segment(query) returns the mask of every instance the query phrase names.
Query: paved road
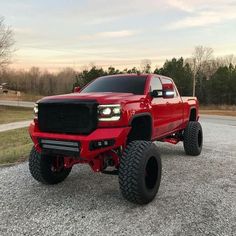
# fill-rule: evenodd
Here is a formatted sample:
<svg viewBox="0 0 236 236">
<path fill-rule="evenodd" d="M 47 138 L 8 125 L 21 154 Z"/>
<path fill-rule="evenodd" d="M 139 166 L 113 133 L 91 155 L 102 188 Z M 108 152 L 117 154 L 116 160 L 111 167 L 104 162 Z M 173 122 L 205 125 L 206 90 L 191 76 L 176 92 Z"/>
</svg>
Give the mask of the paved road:
<svg viewBox="0 0 236 236">
<path fill-rule="evenodd" d="M 234 116 L 227 116 L 211 115 L 201 115 L 202 120 L 209 123 L 228 125 L 232 126 L 236 126 L 236 117 Z"/>
<path fill-rule="evenodd" d="M 153 202 L 146 206 L 137 206 L 124 200 L 120 194 L 117 177 L 93 173 L 87 166 L 75 166 L 70 175 L 64 182 L 55 186 L 45 186 L 33 180 L 28 171 L 28 162 L 14 167 L 0 169 L 0 235 L 110 235 L 114 234 L 125 235 L 235 235 L 236 227 L 236 119 L 232 122 L 225 118 L 224 123 L 216 118 L 208 118 L 204 116 L 201 121 L 205 135 L 203 153 L 197 157 L 185 156 L 181 143 L 175 146 L 169 144 L 157 143 L 162 154 L 163 170 L 162 182 L 157 196 Z"/>
<path fill-rule="evenodd" d="M 15 129 L 26 127 L 30 126 L 29 125 L 32 121 L 33 120 L 29 120 L 25 121 L 14 122 L 6 124 L 1 124 L 0 127 L 0 132 L 2 132 Z"/>
<path fill-rule="evenodd" d="M 0 105 L 10 106 L 14 106 L 27 107 L 34 107 L 34 102 L 22 101 L 12 101 L 4 100 L 0 100 Z"/>
<path fill-rule="evenodd" d="M 32 120 L 28 120 L 26 121 L 14 122 L 6 124 L 0 124 L 0 132 L 2 132 L 19 128 L 21 128 L 29 126 L 29 125 Z M 0 100 L 0 105 L 11 106 L 29 107 L 34 107 L 34 102 L 20 101 L 16 101 Z"/>
</svg>

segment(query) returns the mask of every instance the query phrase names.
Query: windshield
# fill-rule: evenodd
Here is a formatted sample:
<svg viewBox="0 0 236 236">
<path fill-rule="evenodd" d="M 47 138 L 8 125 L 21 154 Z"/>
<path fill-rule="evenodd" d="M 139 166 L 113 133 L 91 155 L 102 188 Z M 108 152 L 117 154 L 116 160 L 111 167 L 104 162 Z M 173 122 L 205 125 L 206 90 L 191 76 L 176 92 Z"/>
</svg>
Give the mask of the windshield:
<svg viewBox="0 0 236 236">
<path fill-rule="evenodd" d="M 102 92 L 111 92 L 126 93 L 130 93 L 140 95 L 144 94 L 144 90 L 146 81 L 146 76 L 107 76 L 105 77 L 101 77 L 95 80 L 82 90 L 81 93 Z"/>
</svg>

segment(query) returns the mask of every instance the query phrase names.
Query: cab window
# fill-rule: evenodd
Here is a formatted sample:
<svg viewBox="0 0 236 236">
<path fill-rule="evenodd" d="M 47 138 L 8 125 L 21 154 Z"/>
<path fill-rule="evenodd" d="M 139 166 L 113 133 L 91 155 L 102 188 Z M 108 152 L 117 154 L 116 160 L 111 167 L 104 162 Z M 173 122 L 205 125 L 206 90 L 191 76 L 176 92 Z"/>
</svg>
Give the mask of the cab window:
<svg viewBox="0 0 236 236">
<path fill-rule="evenodd" d="M 154 90 L 162 90 L 162 85 L 160 79 L 156 77 L 154 77 L 151 79 L 150 86 L 150 92 L 152 92 Z"/>
<path fill-rule="evenodd" d="M 176 88 L 171 80 L 166 78 L 161 78 L 163 84 L 173 84 L 174 90 L 174 97 L 178 97 L 178 94 Z"/>
</svg>

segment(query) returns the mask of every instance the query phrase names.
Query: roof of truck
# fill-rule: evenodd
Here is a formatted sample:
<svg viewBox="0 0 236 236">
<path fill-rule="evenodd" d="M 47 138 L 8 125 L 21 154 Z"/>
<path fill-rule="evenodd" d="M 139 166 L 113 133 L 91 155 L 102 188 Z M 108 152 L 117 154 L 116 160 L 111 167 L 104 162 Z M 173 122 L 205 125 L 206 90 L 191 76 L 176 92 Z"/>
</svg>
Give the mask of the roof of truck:
<svg viewBox="0 0 236 236">
<path fill-rule="evenodd" d="M 156 76 L 160 77 L 161 80 L 166 79 L 168 79 L 172 81 L 173 82 L 172 78 L 162 75 L 158 74 L 154 74 L 142 73 L 140 74 L 133 73 L 129 74 L 116 74 L 112 75 L 100 76 L 103 77 L 139 77 L 148 76 L 146 77 L 151 76 Z"/>
</svg>

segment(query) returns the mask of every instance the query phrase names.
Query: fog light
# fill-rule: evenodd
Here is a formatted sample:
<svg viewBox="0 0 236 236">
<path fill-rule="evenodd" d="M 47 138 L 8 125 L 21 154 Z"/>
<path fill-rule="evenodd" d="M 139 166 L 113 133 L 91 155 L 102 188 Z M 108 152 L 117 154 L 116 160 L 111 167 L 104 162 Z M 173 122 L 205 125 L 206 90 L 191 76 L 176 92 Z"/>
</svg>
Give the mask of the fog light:
<svg viewBox="0 0 236 236">
<path fill-rule="evenodd" d="M 108 145 L 108 141 L 104 141 L 104 145 L 107 146 Z"/>
<path fill-rule="evenodd" d="M 91 141 L 89 145 L 89 149 L 91 150 L 100 149 L 98 148 L 103 148 L 107 147 L 112 146 L 115 144 L 115 140 L 114 139 L 111 139 L 107 140 L 103 140 Z"/>
</svg>

